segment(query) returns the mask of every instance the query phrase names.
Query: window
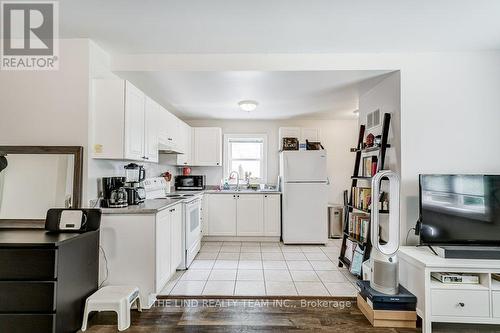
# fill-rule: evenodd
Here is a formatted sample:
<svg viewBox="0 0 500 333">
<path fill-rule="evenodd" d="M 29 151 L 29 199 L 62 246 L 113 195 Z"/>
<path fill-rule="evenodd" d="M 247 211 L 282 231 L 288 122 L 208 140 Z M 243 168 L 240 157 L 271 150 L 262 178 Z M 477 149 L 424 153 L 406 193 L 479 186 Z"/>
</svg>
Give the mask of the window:
<svg viewBox="0 0 500 333">
<path fill-rule="evenodd" d="M 238 172 L 240 180 L 245 180 L 245 175 L 248 174 L 252 183 L 266 183 L 267 179 L 267 163 L 266 159 L 267 155 L 267 136 L 264 134 L 226 134 L 224 137 L 224 160 L 224 178 L 229 178 L 229 175 L 234 171 Z"/>
</svg>

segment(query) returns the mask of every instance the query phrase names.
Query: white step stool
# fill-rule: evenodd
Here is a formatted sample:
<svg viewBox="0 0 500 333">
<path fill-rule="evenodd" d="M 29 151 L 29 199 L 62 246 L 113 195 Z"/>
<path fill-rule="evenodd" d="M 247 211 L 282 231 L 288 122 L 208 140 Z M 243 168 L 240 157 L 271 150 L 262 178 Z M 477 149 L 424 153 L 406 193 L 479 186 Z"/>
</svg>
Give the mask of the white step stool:
<svg viewBox="0 0 500 333">
<path fill-rule="evenodd" d="M 130 311 L 132 304 L 136 303 L 137 309 L 142 312 L 139 296 L 139 290 L 137 287 L 129 286 L 105 286 L 98 290 L 93 294 L 87 298 L 85 306 L 82 326 L 81 330 L 85 331 L 87 327 L 88 316 L 90 312 L 97 311 L 114 311 L 117 313 L 118 325 L 118 330 L 121 331 L 128 329 L 130 326 Z"/>
</svg>

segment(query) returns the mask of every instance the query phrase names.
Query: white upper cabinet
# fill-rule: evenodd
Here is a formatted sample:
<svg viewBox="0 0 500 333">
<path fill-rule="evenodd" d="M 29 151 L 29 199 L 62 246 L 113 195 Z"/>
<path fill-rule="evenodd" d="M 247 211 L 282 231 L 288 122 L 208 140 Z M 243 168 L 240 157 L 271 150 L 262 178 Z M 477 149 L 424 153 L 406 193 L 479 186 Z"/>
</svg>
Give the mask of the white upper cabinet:
<svg viewBox="0 0 500 333">
<path fill-rule="evenodd" d="M 177 155 L 177 165 L 192 165 L 192 129 L 189 125 L 182 121 L 180 121 L 179 152 L 182 153 Z"/>
<path fill-rule="evenodd" d="M 144 128 L 145 134 L 144 136 L 145 140 L 145 155 L 144 153 L 145 159 L 149 162 L 158 162 L 158 152 L 159 148 L 158 143 L 158 128 L 160 107 L 155 101 L 148 97 L 146 97 L 145 106 L 145 124 Z"/>
<path fill-rule="evenodd" d="M 301 128 L 301 134 L 300 141 L 302 142 L 306 142 L 306 140 L 313 142 L 317 142 L 320 141 L 320 133 L 319 129 L 315 128 Z"/>
<path fill-rule="evenodd" d="M 174 115 L 167 110 L 160 106 L 159 138 L 160 148 L 164 150 L 169 150 L 178 151 L 179 139 L 180 134 L 179 131 L 181 121 Z"/>
<path fill-rule="evenodd" d="M 315 128 L 288 127 L 279 127 L 279 149 L 282 150 L 282 144 L 283 138 L 288 137 L 297 138 L 300 143 L 305 143 L 307 140 L 313 142 L 321 141 L 320 137 L 320 133 L 319 129 Z"/>
<path fill-rule="evenodd" d="M 198 166 L 222 166 L 222 129 L 214 127 L 195 127 L 193 130 L 193 165 Z"/>
<path fill-rule="evenodd" d="M 124 135 L 125 141 L 125 147 L 124 156 L 126 159 L 139 160 L 143 159 L 145 155 L 144 151 L 145 137 L 145 95 L 137 88 L 128 82 L 126 82 L 125 87 L 125 131 Z"/>
<path fill-rule="evenodd" d="M 157 162 L 158 157 L 154 150 L 158 145 L 158 139 L 156 126 L 157 120 L 156 110 L 143 92 L 126 80 L 113 80 L 99 79 L 93 80 L 92 95 L 93 104 L 92 121 L 93 138 L 92 153 L 93 158 L 112 159 L 120 159 Z"/>
</svg>

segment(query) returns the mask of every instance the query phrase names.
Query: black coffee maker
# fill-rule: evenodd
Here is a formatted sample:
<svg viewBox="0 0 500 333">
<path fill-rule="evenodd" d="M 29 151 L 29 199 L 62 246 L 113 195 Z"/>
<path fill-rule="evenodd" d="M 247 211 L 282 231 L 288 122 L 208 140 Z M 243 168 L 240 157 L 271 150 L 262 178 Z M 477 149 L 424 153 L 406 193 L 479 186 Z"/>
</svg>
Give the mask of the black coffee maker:
<svg viewBox="0 0 500 333">
<path fill-rule="evenodd" d="M 120 208 L 128 206 L 128 195 L 125 187 L 126 177 L 103 177 L 102 182 L 103 198 L 101 201 L 101 207 L 108 208 Z"/>
</svg>

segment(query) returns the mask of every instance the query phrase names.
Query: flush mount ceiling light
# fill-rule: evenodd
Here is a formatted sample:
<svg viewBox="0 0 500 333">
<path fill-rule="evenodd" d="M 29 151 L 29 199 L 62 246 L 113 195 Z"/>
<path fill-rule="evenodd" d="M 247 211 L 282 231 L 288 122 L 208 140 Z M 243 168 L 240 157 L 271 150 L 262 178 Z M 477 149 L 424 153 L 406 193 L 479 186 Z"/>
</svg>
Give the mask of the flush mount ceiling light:
<svg viewBox="0 0 500 333">
<path fill-rule="evenodd" d="M 256 101 L 250 100 L 243 100 L 238 103 L 238 105 L 241 109 L 242 110 L 248 112 L 254 111 L 257 108 L 258 104 Z"/>
</svg>

